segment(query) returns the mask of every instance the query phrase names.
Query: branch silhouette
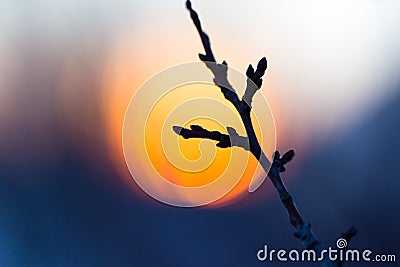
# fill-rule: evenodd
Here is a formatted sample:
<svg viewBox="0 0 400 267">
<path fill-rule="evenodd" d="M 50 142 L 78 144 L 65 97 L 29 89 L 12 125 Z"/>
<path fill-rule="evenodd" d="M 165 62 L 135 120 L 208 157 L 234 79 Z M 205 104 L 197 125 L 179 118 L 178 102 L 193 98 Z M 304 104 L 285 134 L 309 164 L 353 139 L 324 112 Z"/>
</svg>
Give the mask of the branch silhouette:
<svg viewBox="0 0 400 267">
<path fill-rule="evenodd" d="M 211 48 L 210 40 L 207 34 L 203 31 L 200 20 L 197 13 L 192 7 L 191 2 L 187 0 L 186 6 L 190 13 L 191 18 L 200 36 L 206 54 L 199 54 L 199 57 L 214 75 L 213 81 L 220 89 L 226 99 L 233 105 L 240 115 L 242 121 L 246 131 L 247 137 L 239 136 L 234 128 L 227 127 L 228 134 L 224 134 L 217 131 L 210 131 L 197 125 L 191 125 L 189 129 L 174 125 L 173 130 L 185 139 L 194 138 L 210 139 L 219 142 L 215 145 L 221 148 L 240 147 L 251 152 L 263 168 L 279 196 L 281 201 L 287 212 L 290 223 L 295 229 L 295 236 L 301 241 L 304 248 L 314 250 L 319 256 L 324 249 L 321 243 L 311 229 L 311 225 L 304 220 L 295 203 L 292 197 L 288 191 L 281 177 L 281 173 L 285 171 L 285 165 L 293 159 L 294 155 L 294 150 L 289 150 L 281 156 L 277 150 L 272 157 L 272 162 L 267 158 L 260 145 L 255 133 L 250 115 L 252 109 L 251 105 L 254 95 L 260 88 L 262 84 L 262 79 L 267 68 L 267 59 L 264 57 L 259 61 L 255 71 L 251 63 L 248 67 L 246 72 L 247 78 L 247 84 L 245 92 L 241 100 L 229 82 L 227 76 L 227 62 L 217 63 Z M 321 264 L 326 267 L 342 266 L 342 262 L 336 261 L 332 261 L 325 256 Z M 353 227 L 340 236 L 348 241 L 356 235 L 356 229 Z M 255 191 L 259 185 L 255 188 L 249 188 L 250 193 Z"/>
<path fill-rule="evenodd" d="M 223 134 L 218 131 L 209 131 L 205 129 L 198 125 L 191 125 L 189 129 L 178 126 L 174 126 L 173 129 L 176 133 L 180 135 L 186 139 L 191 138 L 195 138 L 210 139 L 218 142 L 215 146 L 222 148 L 235 147 L 233 146 L 244 148 L 242 149 L 248 150 L 250 149 L 247 137 L 239 136 L 236 130 L 231 127 L 227 127 L 228 134 Z"/>
</svg>

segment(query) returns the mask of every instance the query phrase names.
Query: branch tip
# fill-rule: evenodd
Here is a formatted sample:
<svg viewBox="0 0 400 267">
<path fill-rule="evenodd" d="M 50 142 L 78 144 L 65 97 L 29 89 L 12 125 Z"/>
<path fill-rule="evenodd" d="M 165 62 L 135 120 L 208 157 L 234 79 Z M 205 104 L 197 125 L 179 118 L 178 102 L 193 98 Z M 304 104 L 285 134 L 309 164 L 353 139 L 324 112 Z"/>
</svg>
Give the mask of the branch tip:
<svg viewBox="0 0 400 267">
<path fill-rule="evenodd" d="M 191 11 L 192 9 L 191 2 L 192 1 L 188 0 L 186 2 L 186 8 Z"/>
<path fill-rule="evenodd" d="M 227 128 L 227 133 L 228 131 L 229 136 L 239 136 L 236 130 L 236 129 L 233 128 L 229 126 L 225 127 Z"/>
<path fill-rule="evenodd" d="M 285 165 L 293 159 L 294 155 L 295 155 L 294 150 L 289 150 L 281 157 L 279 151 L 275 151 L 275 152 L 273 155 L 273 166 L 277 168 L 279 172 L 283 172 L 286 170 Z"/>
<path fill-rule="evenodd" d="M 293 159 L 294 155 L 295 155 L 294 150 L 290 150 L 286 152 L 282 157 L 283 164 L 285 164 L 289 162 Z"/>
<path fill-rule="evenodd" d="M 259 71 L 264 70 L 264 72 L 267 68 L 267 61 L 266 57 L 262 57 L 264 58 L 260 59 L 259 63 L 258 61 L 257 69 L 261 70 Z"/>
<path fill-rule="evenodd" d="M 246 76 L 248 77 L 247 81 L 247 85 L 243 99 L 246 104 L 251 107 L 251 103 L 253 98 L 255 94 L 261 87 L 263 82 L 262 78 L 264 75 L 267 68 L 267 60 L 264 56 L 258 62 L 256 70 L 255 71 L 253 67 L 250 63 L 246 71 Z"/>
<path fill-rule="evenodd" d="M 352 225 L 349 229 L 341 234 L 341 238 L 343 238 L 349 242 L 357 233 L 357 229 L 353 226 Z"/>
<path fill-rule="evenodd" d="M 254 69 L 252 65 L 250 63 L 246 72 L 246 76 L 251 79 L 251 78 L 254 74 Z"/>
<path fill-rule="evenodd" d="M 184 128 L 180 126 L 174 126 L 172 127 L 174 132 L 179 135 L 181 135 L 182 128 L 183 130 Z"/>
</svg>

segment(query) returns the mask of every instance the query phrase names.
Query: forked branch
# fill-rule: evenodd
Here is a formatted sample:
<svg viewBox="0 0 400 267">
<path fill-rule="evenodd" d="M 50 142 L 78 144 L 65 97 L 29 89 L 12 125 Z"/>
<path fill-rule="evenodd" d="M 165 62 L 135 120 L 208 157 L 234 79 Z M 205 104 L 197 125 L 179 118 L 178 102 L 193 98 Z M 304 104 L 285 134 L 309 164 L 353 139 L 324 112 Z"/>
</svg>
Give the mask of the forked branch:
<svg viewBox="0 0 400 267">
<path fill-rule="evenodd" d="M 241 100 L 229 82 L 227 76 L 227 64 L 225 60 L 221 64 L 217 63 L 211 48 L 211 44 L 208 36 L 203 30 L 197 12 L 193 10 L 190 0 L 187 0 L 186 6 L 190 13 L 193 22 L 200 36 L 206 54 L 199 54 L 199 57 L 213 73 L 214 77 L 213 81 L 220 89 L 226 99 L 231 102 L 240 115 L 242 121 L 246 131 L 247 137 L 239 136 L 233 128 L 227 127 L 228 134 L 224 134 L 217 131 L 210 131 L 197 125 L 191 125 L 189 129 L 174 125 L 173 130 L 184 138 L 196 138 L 209 139 L 219 142 L 215 145 L 221 148 L 240 147 L 250 151 L 256 158 L 267 174 L 288 214 L 290 223 L 295 229 L 295 236 L 300 239 L 305 248 L 314 250 L 319 256 L 323 250 L 323 246 L 311 229 L 311 225 L 304 220 L 295 204 L 294 200 L 287 190 L 283 182 L 280 174 L 285 171 L 285 166 L 294 156 L 294 150 L 287 151 L 282 157 L 277 150 L 274 154 L 271 162 L 262 150 L 254 130 L 251 118 L 251 106 L 254 95 L 260 88 L 262 84 L 262 79 L 267 68 L 267 59 L 264 57 L 258 62 L 256 70 L 250 64 L 246 72 L 247 78 L 247 84 L 245 92 Z M 341 266 L 342 263 L 337 261 L 330 261 L 326 256 L 321 263 L 324 267 L 331 266 Z M 357 233 L 353 227 L 341 236 L 348 241 Z M 258 188 L 249 188 L 250 193 Z"/>
</svg>

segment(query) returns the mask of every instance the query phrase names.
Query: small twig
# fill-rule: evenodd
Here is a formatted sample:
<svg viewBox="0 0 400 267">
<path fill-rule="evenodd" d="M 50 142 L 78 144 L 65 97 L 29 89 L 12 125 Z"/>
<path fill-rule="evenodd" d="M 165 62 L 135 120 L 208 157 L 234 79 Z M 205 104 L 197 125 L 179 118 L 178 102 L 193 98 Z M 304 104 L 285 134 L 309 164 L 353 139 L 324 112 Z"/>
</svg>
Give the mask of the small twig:
<svg viewBox="0 0 400 267">
<path fill-rule="evenodd" d="M 253 97 L 257 91 L 261 88 L 262 84 L 262 78 L 267 68 L 267 61 L 265 57 L 263 57 L 259 62 L 257 65 L 257 68 L 254 72 L 254 67 L 250 64 L 246 72 L 247 78 L 248 76 L 247 83 L 247 84 L 245 92 L 243 96 L 243 101 L 245 101 L 251 108 L 251 105 Z"/>
<path fill-rule="evenodd" d="M 190 11 L 191 18 L 201 38 L 202 43 L 206 53 L 205 55 L 201 55 L 200 58 L 202 61 L 215 62 L 216 62 L 211 48 L 210 41 L 208 36 L 202 29 L 201 23 L 198 16 L 197 12 L 192 9 L 191 2 L 187 0 L 186 4 L 186 8 Z"/>
<path fill-rule="evenodd" d="M 350 228 L 345 232 L 341 234 L 341 238 L 345 239 L 348 243 L 357 233 L 357 229 L 353 226 Z"/>
<path fill-rule="evenodd" d="M 229 82 L 227 78 L 227 62 L 223 60 L 222 64 L 217 63 L 214 56 L 211 48 L 211 44 L 208 36 L 203 30 L 197 12 L 192 9 L 191 2 L 187 0 L 186 6 L 190 13 L 193 22 L 200 36 L 205 52 L 205 54 L 199 54 L 199 57 L 213 73 L 214 77 L 213 81 L 221 90 L 225 98 L 233 104 L 235 108 L 239 108 L 240 101 L 235 91 L 232 86 Z"/>
<path fill-rule="evenodd" d="M 237 146 L 235 147 L 240 147 L 246 150 L 249 150 L 249 146 L 247 137 L 239 136 L 235 129 L 231 127 L 227 127 L 228 134 L 223 134 L 218 131 L 209 131 L 198 125 L 191 125 L 189 129 L 178 126 L 173 126 L 173 130 L 179 135 L 186 139 L 193 138 L 210 139 L 219 142 L 215 146 L 222 148 L 227 148 Z"/>
</svg>

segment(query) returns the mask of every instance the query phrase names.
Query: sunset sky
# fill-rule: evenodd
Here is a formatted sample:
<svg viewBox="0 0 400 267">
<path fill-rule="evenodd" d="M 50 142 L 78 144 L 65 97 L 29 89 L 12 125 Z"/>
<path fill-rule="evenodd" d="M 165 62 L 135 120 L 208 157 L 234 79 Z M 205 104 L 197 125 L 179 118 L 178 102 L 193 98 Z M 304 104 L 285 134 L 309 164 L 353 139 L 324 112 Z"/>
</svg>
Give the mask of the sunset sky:
<svg viewBox="0 0 400 267">
<path fill-rule="evenodd" d="M 202 46 L 182 1 L 152 1 L 57 1 L 41 1 L 23 5 L 14 1 L 2 1 L 1 6 L 0 70 L 2 74 L 0 94 L 3 135 L 11 136 L 18 141 L 21 124 L 27 116 L 32 118 L 30 122 L 43 127 L 32 127 L 33 136 L 43 136 L 47 124 L 57 123 L 54 139 L 60 134 L 86 153 L 99 141 L 104 142 L 114 166 L 126 175 L 121 146 L 122 121 L 130 99 L 144 81 L 168 67 L 198 60 L 197 53 L 202 52 Z M 396 1 L 335 1 L 324 3 L 317 1 L 255 1 L 250 4 L 246 1 L 236 1 L 234 5 L 228 0 L 218 1 L 196 1 L 192 3 L 199 12 L 205 29 L 210 36 L 215 55 L 219 61 L 226 60 L 231 67 L 244 72 L 250 62 L 255 65 L 262 56 L 266 56 L 269 65 L 262 90 L 269 103 L 276 122 L 278 148 L 283 149 L 294 147 L 305 152 L 318 142 L 329 142 L 339 137 L 361 118 L 365 117 L 394 93 L 390 89 L 400 67 L 399 37 L 400 29 L 395 22 L 400 4 Z M 39 139 L 31 150 L 20 157 L 29 160 L 50 160 L 57 156 L 57 142 L 52 146 L 42 145 Z M 3 136 L 1 140 L 6 148 L 10 145 Z"/>
<path fill-rule="evenodd" d="M 167 207 L 147 196 L 132 179 L 124 159 L 122 140 L 124 115 L 133 96 L 148 79 L 170 67 L 199 61 L 197 54 L 204 52 L 199 37 L 182 0 L 155 1 L 53 0 L 24 1 L 4 0 L 0 2 L 0 213 L 0 266 L 11 266 L 63 266 L 147 266 L 150 257 L 156 267 L 169 260 L 173 266 L 186 266 L 196 258 L 195 266 L 209 266 L 207 259 L 214 260 L 219 265 L 259 266 L 251 260 L 257 248 L 267 241 L 284 248 L 300 243 L 294 239 L 285 213 L 269 182 L 255 193 L 247 194 L 247 188 L 256 166 L 255 160 L 242 150 L 217 150 L 212 142 L 181 139 L 171 131 L 162 137 L 174 139 L 168 155 L 159 157 L 161 139 L 152 139 L 154 129 L 161 137 L 163 111 L 176 104 L 183 94 L 166 99 L 150 118 L 145 146 L 151 149 L 150 162 L 173 183 L 198 187 L 212 181 L 211 174 L 221 174 L 231 152 L 239 152 L 240 162 L 249 159 L 245 177 L 221 204 L 201 209 L 179 209 Z M 295 148 L 296 156 L 285 174 L 285 181 L 307 217 L 324 240 L 331 240 L 352 223 L 359 225 L 360 233 L 354 244 L 379 249 L 397 249 L 400 237 L 395 227 L 400 219 L 392 210 L 398 210 L 399 183 L 396 174 L 398 163 L 391 153 L 398 150 L 398 109 L 400 58 L 399 0 L 347 0 L 265 1 L 193 0 L 218 61 L 226 60 L 231 68 L 244 73 L 250 63 L 254 66 L 264 55 L 269 62 L 261 91 L 268 102 L 277 129 L 260 127 L 269 134 L 263 140 L 269 158 L 275 146 L 282 152 Z M 229 122 L 243 132 L 238 121 L 221 119 L 224 123 L 201 118 L 189 119 L 188 107 L 182 106 L 174 116 L 182 127 L 194 123 L 223 131 Z M 214 159 L 219 164 L 191 181 L 171 165 L 191 166 L 200 156 L 203 161 L 196 168 L 201 169 Z M 145 165 L 137 164 L 141 179 L 153 182 Z M 192 195 L 175 195 L 177 199 L 196 202 Z M 175 157 L 178 146 L 189 161 Z M 139 153 L 131 158 L 139 161 L 147 159 Z M 172 118 L 167 118 L 166 129 L 175 124 Z M 161 245 L 164 250 L 156 257 L 152 254 Z M 222 100 L 218 89 L 213 96 Z M 391 169 L 382 175 L 383 168 Z"/>
</svg>

